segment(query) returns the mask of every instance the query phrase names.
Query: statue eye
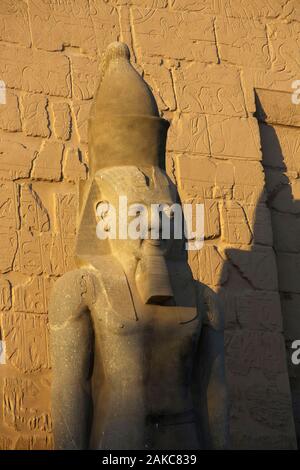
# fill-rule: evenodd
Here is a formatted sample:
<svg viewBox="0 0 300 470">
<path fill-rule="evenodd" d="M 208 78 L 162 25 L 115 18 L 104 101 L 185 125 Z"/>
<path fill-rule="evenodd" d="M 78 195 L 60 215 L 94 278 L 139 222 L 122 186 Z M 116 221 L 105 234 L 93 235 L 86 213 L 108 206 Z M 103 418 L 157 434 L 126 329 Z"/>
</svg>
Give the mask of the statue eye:
<svg viewBox="0 0 300 470">
<path fill-rule="evenodd" d="M 102 201 L 98 203 L 96 207 L 96 213 L 99 218 L 104 219 L 108 214 L 110 206 L 108 202 L 109 201 Z"/>
</svg>

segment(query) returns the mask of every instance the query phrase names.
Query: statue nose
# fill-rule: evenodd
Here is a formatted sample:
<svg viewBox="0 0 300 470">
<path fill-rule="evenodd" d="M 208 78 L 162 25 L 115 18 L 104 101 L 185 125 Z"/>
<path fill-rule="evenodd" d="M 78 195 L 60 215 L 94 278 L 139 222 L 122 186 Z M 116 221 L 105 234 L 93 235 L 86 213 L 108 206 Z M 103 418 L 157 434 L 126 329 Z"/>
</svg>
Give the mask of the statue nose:
<svg viewBox="0 0 300 470">
<path fill-rule="evenodd" d="M 151 232 L 153 235 L 153 233 L 159 236 L 161 235 L 162 227 L 161 217 L 159 217 L 159 219 L 155 221 L 150 222 L 148 226 L 149 237 L 151 236 Z"/>
</svg>

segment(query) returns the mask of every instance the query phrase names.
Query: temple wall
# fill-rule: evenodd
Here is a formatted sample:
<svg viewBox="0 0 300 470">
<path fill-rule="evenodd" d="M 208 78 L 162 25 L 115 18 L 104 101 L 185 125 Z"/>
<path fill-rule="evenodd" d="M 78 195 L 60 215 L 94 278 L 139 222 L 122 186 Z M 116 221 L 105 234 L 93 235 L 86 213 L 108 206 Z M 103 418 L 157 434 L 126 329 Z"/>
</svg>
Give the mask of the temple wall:
<svg viewBox="0 0 300 470">
<path fill-rule="evenodd" d="M 296 446 L 287 365 L 290 360 L 290 342 L 300 338 L 300 227 L 299 223 L 300 105 L 291 104 L 292 82 L 300 77 L 300 1 L 293 0 L 0 0 L 0 79 L 6 83 L 6 104 L 0 104 L 0 302 L 1 338 L 6 348 L 5 363 L 0 364 L 0 449 L 51 448 L 49 333 L 47 319 L 47 302 L 52 285 L 58 277 L 72 268 L 76 219 L 78 182 L 87 177 L 88 165 L 87 140 L 87 118 L 99 77 L 100 56 L 109 42 L 120 39 L 129 45 L 134 63 L 153 89 L 163 116 L 171 121 L 167 150 L 168 173 L 178 187 L 182 202 L 203 203 L 205 208 L 205 245 L 199 252 L 189 252 L 189 261 L 195 278 L 215 292 L 226 315 L 226 365 L 231 399 L 230 420 L 231 445 L 235 448 L 289 448 Z M 300 422 L 298 368 L 289 366 L 296 421 Z"/>
</svg>

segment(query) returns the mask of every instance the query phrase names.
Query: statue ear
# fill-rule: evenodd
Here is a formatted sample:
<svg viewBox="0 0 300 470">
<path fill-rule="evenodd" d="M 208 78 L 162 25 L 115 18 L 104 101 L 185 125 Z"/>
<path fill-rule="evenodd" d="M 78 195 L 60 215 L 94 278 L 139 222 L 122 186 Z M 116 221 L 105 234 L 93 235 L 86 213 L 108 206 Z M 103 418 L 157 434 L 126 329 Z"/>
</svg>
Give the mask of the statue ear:
<svg viewBox="0 0 300 470">
<path fill-rule="evenodd" d="M 98 183 L 94 180 L 93 180 L 88 190 L 86 199 L 83 203 L 79 217 L 79 227 L 76 238 L 75 255 L 77 263 L 80 267 L 86 258 L 92 256 L 98 256 L 110 254 L 110 246 L 108 240 L 100 240 L 96 235 L 96 228 L 97 224 L 96 211 L 95 209 L 98 202 L 102 200 L 100 189 Z"/>
</svg>

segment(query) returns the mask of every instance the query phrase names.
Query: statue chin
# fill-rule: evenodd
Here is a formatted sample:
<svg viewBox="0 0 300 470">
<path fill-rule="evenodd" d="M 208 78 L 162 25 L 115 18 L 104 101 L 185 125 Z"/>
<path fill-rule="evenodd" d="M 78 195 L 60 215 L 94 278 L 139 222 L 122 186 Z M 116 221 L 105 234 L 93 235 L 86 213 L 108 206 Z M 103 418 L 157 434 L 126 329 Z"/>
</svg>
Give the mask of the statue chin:
<svg viewBox="0 0 300 470">
<path fill-rule="evenodd" d="M 173 299 L 173 294 L 166 262 L 164 256 L 144 256 L 138 262 L 135 275 L 135 280 L 138 292 L 141 299 L 144 304 L 162 304 Z"/>
</svg>

